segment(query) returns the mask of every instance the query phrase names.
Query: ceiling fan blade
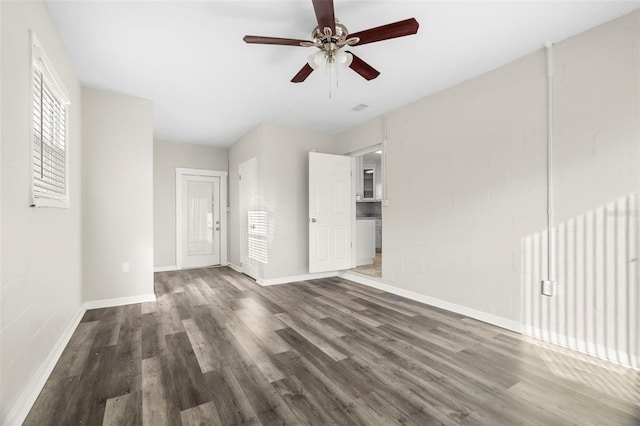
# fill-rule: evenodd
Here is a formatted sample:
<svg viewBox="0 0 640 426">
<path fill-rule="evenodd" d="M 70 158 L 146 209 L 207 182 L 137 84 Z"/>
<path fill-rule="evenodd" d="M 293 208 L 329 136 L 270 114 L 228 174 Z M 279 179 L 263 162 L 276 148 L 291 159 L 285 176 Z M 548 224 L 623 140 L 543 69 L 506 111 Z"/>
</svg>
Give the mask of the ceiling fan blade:
<svg viewBox="0 0 640 426">
<path fill-rule="evenodd" d="M 295 83 L 299 83 L 302 82 L 314 71 L 312 67 L 307 63 L 303 67 L 292 79 L 291 82 Z"/>
<path fill-rule="evenodd" d="M 335 22 L 334 7 L 333 0 L 312 0 L 313 5 L 315 12 L 319 28 L 321 33 L 323 33 L 325 27 L 331 28 L 332 34 L 336 35 Z"/>
<path fill-rule="evenodd" d="M 380 72 L 375 69 L 367 63 L 361 59 L 351 52 L 346 52 L 352 54 L 352 59 L 351 64 L 348 66 L 367 80 L 372 80 L 379 76 Z"/>
<path fill-rule="evenodd" d="M 411 18 L 405 20 L 364 30 L 353 34 L 349 34 L 349 38 L 357 37 L 360 39 L 358 43 L 352 45 L 360 45 L 409 35 L 416 34 L 420 25 L 415 18 Z"/>
<path fill-rule="evenodd" d="M 281 45 L 298 46 L 302 46 L 301 42 L 302 43 L 309 43 L 309 41 L 307 40 L 291 39 L 287 38 L 269 37 L 260 36 L 246 35 L 243 39 L 246 43 L 255 44 L 262 44 Z"/>
</svg>

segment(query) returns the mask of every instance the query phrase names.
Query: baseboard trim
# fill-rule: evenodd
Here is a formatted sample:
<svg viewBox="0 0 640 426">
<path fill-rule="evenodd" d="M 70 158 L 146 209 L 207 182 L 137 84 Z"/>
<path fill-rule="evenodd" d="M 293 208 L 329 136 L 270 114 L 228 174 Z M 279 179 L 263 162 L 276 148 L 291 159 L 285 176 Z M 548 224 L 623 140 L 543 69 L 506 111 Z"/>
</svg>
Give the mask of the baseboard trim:
<svg viewBox="0 0 640 426">
<path fill-rule="evenodd" d="M 230 267 L 232 269 L 237 272 L 242 273 L 243 273 L 242 268 L 242 267 L 232 263 L 227 263 L 226 267 L 227 266 Z"/>
<path fill-rule="evenodd" d="M 340 271 L 338 276 L 367 286 L 386 291 L 393 294 L 453 312 L 519 333 L 525 336 L 582 354 L 588 355 L 605 361 L 638 371 L 640 371 L 640 358 L 625 352 L 598 345 L 594 345 L 549 331 L 525 326 L 519 322 L 460 305 L 438 299 L 408 290 L 399 288 L 388 282 L 369 277 L 350 271 Z"/>
<path fill-rule="evenodd" d="M 373 265 L 374 263 L 374 258 L 364 258 L 360 259 L 356 259 L 356 267 L 361 266 L 369 265 Z"/>
<path fill-rule="evenodd" d="M 267 286 L 285 284 L 294 282 L 333 277 L 337 276 L 339 274 L 335 271 L 330 271 L 332 272 L 315 273 L 300 275 L 277 278 L 269 279 L 259 279 L 255 281 L 262 286 Z"/>
<path fill-rule="evenodd" d="M 164 272 L 175 271 L 179 270 L 177 266 L 175 265 L 171 265 L 173 266 L 168 266 L 154 267 L 154 272 Z"/>
<path fill-rule="evenodd" d="M 81 306 L 71 319 L 61 335 L 45 359 L 32 378 L 16 403 L 2 423 L 2 425 L 19 425 L 23 423 L 49 377 L 82 318 L 85 311 Z"/>
<path fill-rule="evenodd" d="M 390 293 L 429 305 L 456 313 L 488 323 L 513 331 L 520 333 L 522 332 L 522 326 L 519 322 L 453 303 L 397 287 L 385 281 L 367 277 L 360 274 L 349 271 L 341 271 L 338 276 L 367 286 L 386 291 Z"/>
<path fill-rule="evenodd" d="M 601 345 L 589 343 L 585 341 L 557 333 L 552 331 L 529 326 L 523 326 L 523 334 L 544 342 L 566 349 L 618 365 L 623 367 L 630 368 L 636 371 L 640 371 L 640 359 L 623 350 L 618 350 L 614 348 L 608 348 Z"/>
<path fill-rule="evenodd" d="M 19 425 L 23 423 L 58 361 L 68 343 L 84 315 L 87 310 L 147 302 L 156 301 L 155 293 L 136 296 L 91 301 L 83 303 L 74 315 L 48 355 L 30 381 L 15 405 L 10 411 L 7 417 L 2 422 L 2 426 L 10 426 Z"/>
<path fill-rule="evenodd" d="M 86 310 L 103 308 L 126 305 L 140 303 L 148 302 L 152 302 L 156 301 L 156 294 L 146 294 L 135 296 L 125 297 L 109 299 L 104 299 L 91 301 L 83 303 L 83 309 Z"/>
</svg>

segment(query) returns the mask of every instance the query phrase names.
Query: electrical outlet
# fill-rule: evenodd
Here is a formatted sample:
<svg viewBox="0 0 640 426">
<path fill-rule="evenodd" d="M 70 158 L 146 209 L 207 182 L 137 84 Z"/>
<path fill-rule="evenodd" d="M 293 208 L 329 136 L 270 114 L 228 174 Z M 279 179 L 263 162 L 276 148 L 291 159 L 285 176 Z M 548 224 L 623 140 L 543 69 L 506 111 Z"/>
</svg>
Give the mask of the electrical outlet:
<svg viewBox="0 0 640 426">
<path fill-rule="evenodd" d="M 388 207 L 389 205 L 389 200 L 386 200 L 386 199 L 382 201 L 382 206 L 384 207 Z"/>
<path fill-rule="evenodd" d="M 547 280 L 543 280 L 541 283 L 541 294 L 545 296 L 549 296 L 550 297 L 554 295 L 555 281 Z"/>
<path fill-rule="evenodd" d="M 123 264 L 122 262 L 122 272 L 124 273 L 128 273 L 130 270 L 130 264 L 128 262 L 124 262 Z"/>
</svg>

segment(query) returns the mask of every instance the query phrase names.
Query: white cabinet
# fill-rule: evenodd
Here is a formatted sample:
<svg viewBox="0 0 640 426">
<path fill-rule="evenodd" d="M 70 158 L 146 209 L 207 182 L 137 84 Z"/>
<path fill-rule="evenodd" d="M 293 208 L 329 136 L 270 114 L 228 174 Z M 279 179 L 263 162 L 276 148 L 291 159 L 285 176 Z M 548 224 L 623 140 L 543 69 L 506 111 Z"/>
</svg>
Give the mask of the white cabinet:
<svg viewBox="0 0 640 426">
<path fill-rule="evenodd" d="M 375 200 L 377 197 L 376 191 L 377 187 L 376 182 L 378 178 L 378 169 L 375 162 L 371 161 L 363 160 L 363 167 L 361 175 L 363 183 L 363 199 L 368 200 Z"/>
<path fill-rule="evenodd" d="M 381 155 L 376 153 L 370 153 L 355 157 L 355 163 L 353 172 L 355 177 L 356 193 L 356 201 L 376 201 L 382 199 L 382 178 Z"/>
<path fill-rule="evenodd" d="M 363 199 L 370 200 L 382 200 L 382 171 L 380 158 L 378 158 L 374 161 L 365 159 L 362 163 L 362 167 L 360 171 L 360 175 L 362 183 L 363 193 Z"/>
<path fill-rule="evenodd" d="M 376 219 L 358 219 L 356 222 L 356 266 L 365 265 L 370 265 L 374 263 L 374 261 L 376 250 Z"/>
<path fill-rule="evenodd" d="M 356 199 L 358 200 L 363 198 L 363 156 L 359 156 L 355 158 L 355 168 L 354 172 L 356 177 Z"/>
</svg>

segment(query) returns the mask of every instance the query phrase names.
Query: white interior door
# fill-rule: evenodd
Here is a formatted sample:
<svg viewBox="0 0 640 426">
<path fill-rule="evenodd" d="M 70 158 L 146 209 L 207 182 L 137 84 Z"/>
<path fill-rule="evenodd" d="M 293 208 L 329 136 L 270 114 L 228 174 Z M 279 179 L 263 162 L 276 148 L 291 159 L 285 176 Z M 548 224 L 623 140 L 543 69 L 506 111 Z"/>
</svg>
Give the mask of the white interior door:
<svg viewBox="0 0 640 426">
<path fill-rule="evenodd" d="M 351 269 L 351 157 L 310 152 L 309 157 L 309 268 L 310 273 Z"/>
<path fill-rule="evenodd" d="M 258 206 L 257 173 L 257 159 L 253 158 L 239 165 L 239 198 L 240 230 L 241 252 L 241 267 L 243 273 L 257 280 L 258 270 L 258 265 L 256 257 L 250 255 L 249 242 L 251 231 L 249 217 L 249 213 L 257 210 Z"/>
<path fill-rule="evenodd" d="M 182 227 L 180 247 L 180 267 L 185 268 L 201 267 L 220 264 L 220 233 L 221 225 L 220 206 L 220 177 L 207 176 L 182 175 L 181 205 L 182 210 L 180 227 Z"/>
</svg>

